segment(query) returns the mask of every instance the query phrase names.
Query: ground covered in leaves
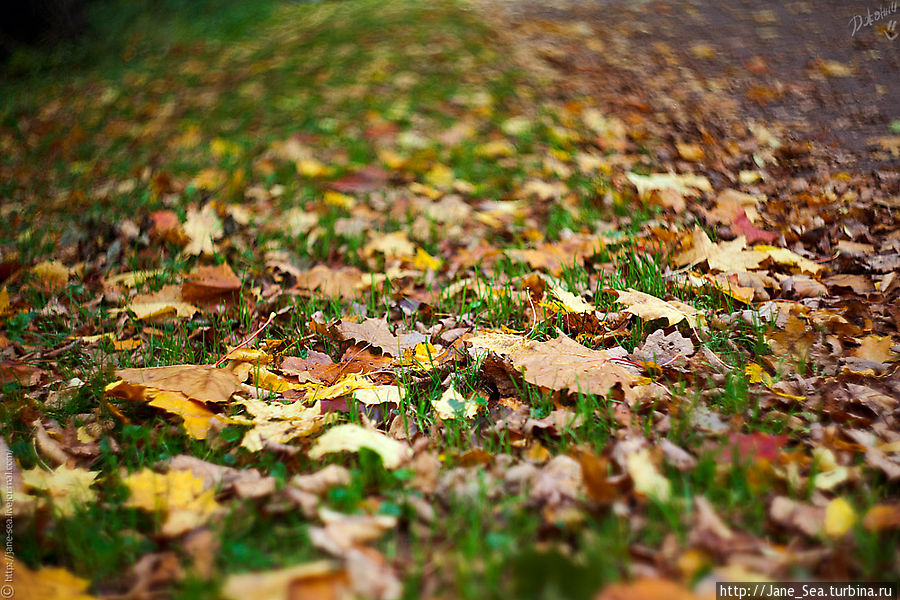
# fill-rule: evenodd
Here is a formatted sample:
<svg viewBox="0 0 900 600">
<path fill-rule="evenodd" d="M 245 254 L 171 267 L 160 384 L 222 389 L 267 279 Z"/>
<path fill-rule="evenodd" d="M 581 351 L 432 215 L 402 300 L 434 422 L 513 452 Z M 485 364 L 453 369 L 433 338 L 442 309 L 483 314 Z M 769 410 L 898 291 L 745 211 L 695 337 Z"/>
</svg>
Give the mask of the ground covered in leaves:
<svg viewBox="0 0 900 600">
<path fill-rule="evenodd" d="M 588 3 L 550 12 L 536 4 L 377 3 L 366 0 L 320 4 L 272 3 L 251 11 L 206 3 L 147 28 L 140 19 L 105 39 L 100 58 L 72 50 L 10 57 L 0 103 L 0 344 L 7 537 L 3 568 L 24 598 L 710 598 L 715 580 L 888 579 L 900 572 L 900 280 L 898 116 L 880 99 L 867 111 L 872 137 L 856 145 L 814 134 L 821 120 L 779 120 L 778 105 L 795 98 L 828 98 L 828 81 L 864 72 L 877 82 L 871 50 L 897 55 L 891 37 L 873 27 L 859 33 L 859 64 L 823 57 L 786 72 L 763 53 L 735 57 L 711 35 L 679 50 L 651 36 L 661 14 L 605 13 Z M 762 10 L 750 16 L 762 30 L 777 30 L 784 13 Z"/>
</svg>

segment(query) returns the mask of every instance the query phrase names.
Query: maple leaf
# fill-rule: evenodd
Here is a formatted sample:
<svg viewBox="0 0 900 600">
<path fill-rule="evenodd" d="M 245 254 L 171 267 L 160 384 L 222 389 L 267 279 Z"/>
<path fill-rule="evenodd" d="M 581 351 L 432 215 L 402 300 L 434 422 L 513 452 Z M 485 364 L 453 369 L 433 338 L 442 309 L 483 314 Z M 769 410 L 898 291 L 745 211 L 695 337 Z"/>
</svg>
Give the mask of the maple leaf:
<svg viewBox="0 0 900 600">
<path fill-rule="evenodd" d="M 65 465 L 58 465 L 54 471 L 47 471 L 38 467 L 22 471 L 21 475 L 23 484 L 33 490 L 48 493 L 54 507 L 61 516 L 71 516 L 79 507 L 94 501 L 97 493 L 91 487 L 100 473 L 79 468 L 70 468 Z"/>
<path fill-rule="evenodd" d="M 208 521 L 223 508 L 215 501 L 215 489 L 206 489 L 203 479 L 186 470 L 172 470 L 165 474 L 159 474 L 148 468 L 144 468 L 140 471 L 129 475 L 122 481 L 131 493 L 125 505 L 151 512 L 161 512 L 167 514 L 162 529 L 162 534 L 173 537 L 202 525 Z"/>
<path fill-rule="evenodd" d="M 224 229 L 221 221 L 216 213 L 213 203 L 208 203 L 200 210 L 193 208 L 188 209 L 186 221 L 183 228 L 185 234 L 190 240 L 183 250 L 183 254 L 194 255 L 212 255 L 216 250 L 214 241 L 220 239 L 224 234 Z"/>
<path fill-rule="evenodd" d="M 465 340 L 472 346 L 507 356 L 515 367 L 522 371 L 525 381 L 543 387 L 555 390 L 567 389 L 572 391 L 606 396 L 612 388 L 620 387 L 627 400 L 632 400 L 634 393 L 631 387 L 636 378 L 627 370 L 611 361 L 613 357 L 605 351 L 589 349 L 563 335 L 545 342 L 529 340 L 523 336 L 497 333 L 485 333 Z"/>
<path fill-rule="evenodd" d="M 334 328 L 341 339 L 369 343 L 374 347 L 379 348 L 386 354 L 393 357 L 401 357 L 409 349 L 415 348 L 416 345 L 427 341 L 427 336 L 417 332 L 412 332 L 395 335 L 391 333 L 386 321 L 374 318 L 367 318 L 360 324 L 351 319 L 342 319 Z"/>
<path fill-rule="evenodd" d="M 367 429 L 354 424 L 344 424 L 332 428 L 317 439 L 313 447 L 309 452 L 310 457 L 316 459 L 328 454 L 345 451 L 352 452 L 357 452 L 362 448 L 367 448 L 380 455 L 385 469 L 395 469 L 408 460 L 411 454 L 410 448 L 406 444 L 393 439 L 378 431 Z"/>
<path fill-rule="evenodd" d="M 624 311 L 648 321 L 659 319 L 666 319 L 667 325 L 671 326 L 686 320 L 691 326 L 696 327 L 704 322 L 704 318 L 701 312 L 691 306 L 677 300 L 666 301 L 651 295 L 629 288 L 627 291 L 612 290 L 617 296 L 616 302 L 625 305 Z"/>
<path fill-rule="evenodd" d="M 756 268 L 767 258 L 765 254 L 746 249 L 746 240 L 742 236 L 730 242 L 721 242 L 714 245 L 704 230 L 696 226 L 690 237 L 692 244 L 690 249 L 678 255 L 674 259 L 677 266 L 692 266 L 705 261 L 711 270 L 726 271 L 745 271 Z"/>
<path fill-rule="evenodd" d="M 413 257 L 416 253 L 416 249 L 403 230 L 391 233 L 383 234 L 374 234 L 371 240 L 364 245 L 360 252 L 361 256 L 368 259 L 377 253 L 383 254 L 387 259 L 398 257 Z"/>
</svg>

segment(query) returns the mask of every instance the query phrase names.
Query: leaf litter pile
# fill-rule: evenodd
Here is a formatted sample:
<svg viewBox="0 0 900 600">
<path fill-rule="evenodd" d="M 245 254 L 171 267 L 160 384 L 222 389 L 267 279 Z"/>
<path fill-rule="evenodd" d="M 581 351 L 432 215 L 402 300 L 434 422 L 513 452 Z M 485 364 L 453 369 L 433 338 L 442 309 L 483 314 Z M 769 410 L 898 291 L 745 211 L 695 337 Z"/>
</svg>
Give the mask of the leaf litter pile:
<svg viewBox="0 0 900 600">
<path fill-rule="evenodd" d="M 228 39 L 133 40 L 118 70 L 86 67 L 65 78 L 13 83 L 0 125 L 2 218 L 0 329 L 5 505 L 15 521 L 4 563 L 25 598 L 606 598 L 711 597 L 715 580 L 884 579 L 900 571 L 900 280 L 900 192 L 890 159 L 869 174 L 832 164 L 814 143 L 794 138 L 788 127 L 723 112 L 665 116 L 635 93 L 608 98 L 560 57 L 601 50 L 599 22 L 507 18 L 452 4 L 346 2 L 321 5 L 275 5 L 245 33 Z M 698 102 L 717 102 L 715 87 L 697 86 Z"/>
</svg>

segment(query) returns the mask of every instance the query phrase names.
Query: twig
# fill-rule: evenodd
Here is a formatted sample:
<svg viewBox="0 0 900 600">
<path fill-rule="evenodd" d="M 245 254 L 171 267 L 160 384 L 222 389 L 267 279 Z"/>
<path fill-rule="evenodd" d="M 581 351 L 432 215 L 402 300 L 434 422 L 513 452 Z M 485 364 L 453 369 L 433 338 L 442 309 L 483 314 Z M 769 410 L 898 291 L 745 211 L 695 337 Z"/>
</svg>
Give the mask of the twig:
<svg viewBox="0 0 900 600">
<path fill-rule="evenodd" d="M 276 315 L 276 312 L 271 312 L 266 322 L 248 337 L 239 344 L 230 350 L 217 361 L 214 366 L 217 367 L 229 357 L 233 352 L 249 343 L 273 321 Z"/>
</svg>

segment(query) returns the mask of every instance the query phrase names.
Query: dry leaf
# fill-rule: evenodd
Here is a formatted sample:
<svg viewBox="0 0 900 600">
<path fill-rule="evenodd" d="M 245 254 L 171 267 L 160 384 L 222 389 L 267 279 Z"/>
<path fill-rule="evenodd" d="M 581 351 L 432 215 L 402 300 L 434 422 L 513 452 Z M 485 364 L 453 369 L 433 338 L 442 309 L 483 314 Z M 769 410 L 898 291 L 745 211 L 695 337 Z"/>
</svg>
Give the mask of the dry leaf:
<svg viewBox="0 0 900 600">
<path fill-rule="evenodd" d="M 146 468 L 128 476 L 122 481 L 131 493 L 125 505 L 148 511 L 165 513 L 166 519 L 161 532 L 166 536 L 173 537 L 202 525 L 209 521 L 222 508 L 215 500 L 215 489 L 205 489 L 204 481 L 189 471 L 174 470 L 164 475 Z"/>
<path fill-rule="evenodd" d="M 166 285 L 157 292 L 146 294 L 141 294 L 134 296 L 126 307 L 133 312 L 138 319 L 152 319 L 173 316 L 180 318 L 188 318 L 194 315 L 200 309 L 183 299 L 181 287 L 176 285 Z"/>
<path fill-rule="evenodd" d="M 432 406 L 439 417 L 443 420 L 447 420 L 459 418 L 464 419 L 473 419 L 478 413 L 480 406 L 474 399 L 465 397 L 456 390 L 452 383 L 439 399 L 432 399 Z"/>
<path fill-rule="evenodd" d="M 309 456 L 315 459 L 328 454 L 345 451 L 356 452 L 363 448 L 367 448 L 375 452 L 381 457 L 385 468 L 390 469 L 396 469 L 411 456 L 410 448 L 405 444 L 393 439 L 378 431 L 366 429 L 354 424 L 344 424 L 332 428 L 316 440 L 315 444 L 309 452 Z"/>
<path fill-rule="evenodd" d="M 216 404 L 228 403 L 231 395 L 242 390 L 239 380 L 235 374 L 228 370 L 205 365 L 193 365 L 187 364 L 161 367 L 119 369 L 115 373 L 117 377 L 132 386 L 150 387 L 162 390 L 177 391 L 194 400 Z"/>
<path fill-rule="evenodd" d="M 668 326 L 674 325 L 682 321 L 686 321 L 692 326 L 697 327 L 705 321 L 701 312 L 691 306 L 679 301 L 666 301 L 651 295 L 630 288 L 626 291 L 613 290 L 617 295 L 617 302 L 625 306 L 622 312 L 627 312 L 648 321 L 659 319 L 665 319 Z"/>
<path fill-rule="evenodd" d="M 54 508 L 64 517 L 73 515 L 78 508 L 96 500 L 96 492 L 91 487 L 100 473 L 79 468 L 70 468 L 65 465 L 58 465 L 54 471 L 47 471 L 38 467 L 21 472 L 22 483 L 26 488 L 47 493 Z"/>
<path fill-rule="evenodd" d="M 567 389 L 571 391 L 600 395 L 607 395 L 612 388 L 620 387 L 627 401 L 634 395 L 631 387 L 635 379 L 629 371 L 611 361 L 612 356 L 601 350 L 591 350 L 563 335 L 546 342 L 533 341 L 521 336 L 507 334 L 487 333 L 467 339 L 471 346 L 508 356 L 514 366 L 522 371 L 525 381 L 543 387 L 555 390 Z"/>
<path fill-rule="evenodd" d="M 241 281 L 227 264 L 223 264 L 213 267 L 195 267 L 182 285 L 182 296 L 187 302 L 208 301 L 232 294 L 241 288 Z"/>
<path fill-rule="evenodd" d="M 341 339 L 367 343 L 374 347 L 379 348 L 386 354 L 393 357 L 402 357 L 407 349 L 412 349 L 418 344 L 427 342 L 427 337 L 417 332 L 403 333 L 396 336 L 390 332 L 387 322 L 381 319 L 367 318 L 361 323 L 357 323 L 352 319 L 343 319 L 334 327 Z"/>
<path fill-rule="evenodd" d="M 208 203 L 199 211 L 194 208 L 188 208 L 187 217 L 183 227 L 183 231 L 190 241 L 183 250 L 183 254 L 194 255 L 212 255 L 217 250 L 214 241 L 220 239 L 224 234 L 224 229 L 221 221 L 216 213 L 213 203 Z"/>
</svg>

